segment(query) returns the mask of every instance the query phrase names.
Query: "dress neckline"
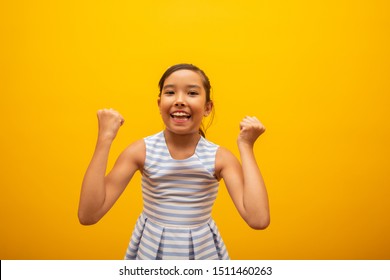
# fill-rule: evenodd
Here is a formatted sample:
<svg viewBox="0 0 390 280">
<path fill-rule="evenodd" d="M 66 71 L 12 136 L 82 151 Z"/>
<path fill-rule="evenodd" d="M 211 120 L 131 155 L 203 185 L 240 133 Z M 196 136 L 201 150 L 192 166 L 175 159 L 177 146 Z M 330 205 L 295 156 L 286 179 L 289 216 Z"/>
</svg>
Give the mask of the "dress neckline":
<svg viewBox="0 0 390 280">
<path fill-rule="evenodd" d="M 190 156 L 186 158 L 182 159 L 177 159 L 173 157 L 168 147 L 165 136 L 164 131 L 162 131 L 161 134 L 161 136 L 163 140 L 164 145 L 168 153 L 171 160 L 178 161 L 185 161 L 194 158 L 196 156 L 198 148 L 201 142 L 203 137 L 201 135 L 197 143 L 193 154 Z"/>
</svg>

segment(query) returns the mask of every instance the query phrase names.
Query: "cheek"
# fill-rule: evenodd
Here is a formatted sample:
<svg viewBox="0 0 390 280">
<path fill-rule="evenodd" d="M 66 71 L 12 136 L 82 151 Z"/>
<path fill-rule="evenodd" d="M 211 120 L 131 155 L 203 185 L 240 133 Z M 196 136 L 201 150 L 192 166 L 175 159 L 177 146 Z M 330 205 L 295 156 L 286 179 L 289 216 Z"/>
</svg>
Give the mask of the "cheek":
<svg viewBox="0 0 390 280">
<path fill-rule="evenodd" d="M 161 111 L 166 110 L 168 106 L 166 100 L 162 99 L 161 99 L 158 103 L 159 110 Z"/>
</svg>

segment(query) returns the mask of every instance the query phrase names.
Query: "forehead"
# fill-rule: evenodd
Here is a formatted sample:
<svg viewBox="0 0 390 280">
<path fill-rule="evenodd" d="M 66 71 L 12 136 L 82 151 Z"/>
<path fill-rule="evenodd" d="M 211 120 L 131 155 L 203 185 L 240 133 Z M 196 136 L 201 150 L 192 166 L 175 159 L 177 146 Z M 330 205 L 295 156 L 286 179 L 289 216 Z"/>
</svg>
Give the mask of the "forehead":
<svg viewBox="0 0 390 280">
<path fill-rule="evenodd" d="M 194 71 L 190 70 L 182 69 L 184 70 L 179 70 L 174 72 L 169 76 L 165 79 L 164 85 L 178 85 L 176 86 L 185 85 L 190 85 L 188 84 L 202 86 L 202 78 L 200 74 Z"/>
</svg>

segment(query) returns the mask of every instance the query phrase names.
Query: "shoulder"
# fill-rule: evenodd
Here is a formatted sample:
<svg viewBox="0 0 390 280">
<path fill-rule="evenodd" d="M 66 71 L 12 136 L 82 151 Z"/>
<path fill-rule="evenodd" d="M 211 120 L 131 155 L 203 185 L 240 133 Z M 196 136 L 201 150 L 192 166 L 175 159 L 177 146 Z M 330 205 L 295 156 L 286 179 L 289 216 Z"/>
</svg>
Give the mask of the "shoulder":
<svg viewBox="0 0 390 280">
<path fill-rule="evenodd" d="M 216 160 L 220 162 L 221 165 L 224 165 L 228 163 L 229 162 L 225 162 L 226 160 L 229 161 L 233 160 L 237 160 L 237 159 L 233 153 L 225 147 L 219 146 L 217 150 L 216 156 Z"/>
<path fill-rule="evenodd" d="M 163 131 L 161 131 L 159 132 L 154 134 L 143 138 L 144 144 L 147 150 L 148 149 L 152 149 L 152 150 L 156 148 L 164 147 L 165 139 Z"/>
<path fill-rule="evenodd" d="M 219 146 L 216 153 L 215 172 L 218 179 L 224 178 L 223 177 L 224 171 L 228 170 L 230 166 L 235 166 L 239 165 L 239 162 L 235 155 L 229 150 L 227 148 Z"/>
<path fill-rule="evenodd" d="M 120 156 L 121 159 L 129 163 L 132 163 L 137 165 L 139 169 L 142 169 L 145 159 L 146 150 L 145 143 L 144 139 L 139 139 L 126 147 Z"/>
<path fill-rule="evenodd" d="M 219 147 L 220 146 L 210 141 L 203 137 L 201 137 L 198 143 L 197 150 L 205 152 L 213 153 L 211 154 L 214 156 Z"/>
</svg>

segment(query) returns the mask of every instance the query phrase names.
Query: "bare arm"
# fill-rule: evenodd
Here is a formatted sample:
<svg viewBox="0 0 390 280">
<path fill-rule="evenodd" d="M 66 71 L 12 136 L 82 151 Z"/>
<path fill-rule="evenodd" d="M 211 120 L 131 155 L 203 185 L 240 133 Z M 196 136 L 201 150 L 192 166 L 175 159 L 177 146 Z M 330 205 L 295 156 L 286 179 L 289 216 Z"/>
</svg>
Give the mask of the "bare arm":
<svg viewBox="0 0 390 280">
<path fill-rule="evenodd" d="M 219 149 L 217 155 L 217 170 L 219 170 L 219 177 L 223 178 L 229 193 L 235 205 L 243 219 L 254 229 L 264 229 L 268 226 L 270 222 L 269 205 L 266 187 L 262 176 L 257 164 L 253 150 L 253 147 L 256 140 L 265 130 L 264 126 L 254 117 L 246 117 L 241 123 L 241 130 L 237 141 L 241 160 L 241 164 L 231 152 L 223 148 Z"/>
<path fill-rule="evenodd" d="M 109 153 L 111 145 L 120 127 L 124 121 L 121 115 L 117 111 L 111 110 L 98 110 L 99 130 L 98 137 L 95 150 L 91 161 L 88 167 L 83 180 L 80 198 L 78 215 L 80 223 L 84 225 L 89 225 L 98 222 L 108 211 L 119 197 L 129 182 L 136 171 L 142 168 L 143 153 L 145 149 L 142 139 L 126 148 L 118 158 L 112 170 L 106 176 L 106 171 Z"/>
</svg>

